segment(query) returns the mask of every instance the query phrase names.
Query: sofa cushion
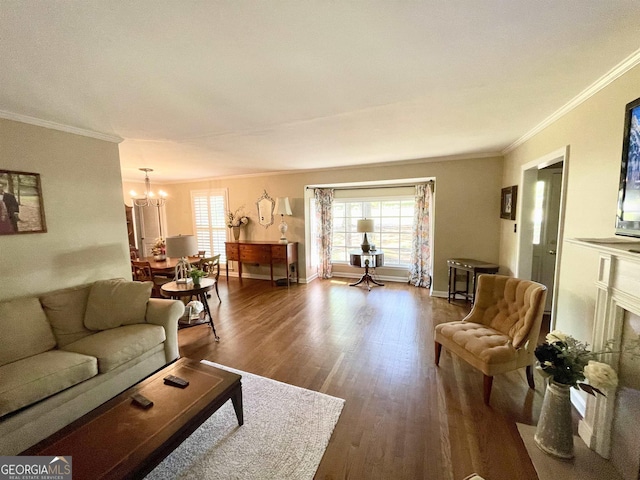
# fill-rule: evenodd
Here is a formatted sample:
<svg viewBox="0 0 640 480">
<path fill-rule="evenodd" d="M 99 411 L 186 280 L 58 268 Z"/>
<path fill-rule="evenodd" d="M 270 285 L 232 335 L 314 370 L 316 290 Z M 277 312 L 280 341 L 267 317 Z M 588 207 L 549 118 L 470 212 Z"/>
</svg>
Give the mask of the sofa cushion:
<svg viewBox="0 0 640 480">
<path fill-rule="evenodd" d="M 158 325 L 142 324 L 135 324 L 101 331 L 65 346 L 64 350 L 97 357 L 98 363 L 98 369 L 100 373 L 105 373 L 139 356 L 164 342 L 166 337 L 164 328 Z"/>
<path fill-rule="evenodd" d="M 51 327 L 37 297 L 27 297 L 4 302 L 0 302 L 0 339 L 2 343 L 0 350 L 0 366 L 47 351 L 55 347 L 56 343 Z"/>
<path fill-rule="evenodd" d="M 40 300 L 51 326 L 59 347 L 69 344 L 93 333 L 93 332 L 84 326 L 84 318 L 89 295 L 91 289 L 91 285 L 71 288 L 53 292 L 40 296 Z"/>
<path fill-rule="evenodd" d="M 143 323 L 145 318 L 147 305 L 153 286 L 153 282 L 133 282 L 119 279 L 97 281 L 91 286 L 84 321 L 84 325 L 91 330 L 104 330 L 137 323 Z"/>
<path fill-rule="evenodd" d="M 31 356 L 6 365 L 0 366 L 0 417 L 55 394 L 92 377 L 97 375 L 97 362 L 96 358 L 75 353 L 58 350 L 52 350 Z"/>
</svg>

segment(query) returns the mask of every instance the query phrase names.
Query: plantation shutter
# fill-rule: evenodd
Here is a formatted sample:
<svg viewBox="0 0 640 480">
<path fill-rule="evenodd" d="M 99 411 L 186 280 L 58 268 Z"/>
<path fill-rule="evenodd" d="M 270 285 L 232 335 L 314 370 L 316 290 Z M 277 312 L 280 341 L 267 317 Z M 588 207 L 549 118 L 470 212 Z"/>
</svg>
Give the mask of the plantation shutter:
<svg viewBox="0 0 640 480">
<path fill-rule="evenodd" d="M 214 189 L 203 191 L 192 191 L 192 203 L 196 241 L 197 239 L 198 250 L 204 250 L 206 258 L 221 253 L 221 263 L 226 263 L 225 244 L 227 232 L 225 221 L 226 201 L 227 193 L 226 189 Z"/>
</svg>

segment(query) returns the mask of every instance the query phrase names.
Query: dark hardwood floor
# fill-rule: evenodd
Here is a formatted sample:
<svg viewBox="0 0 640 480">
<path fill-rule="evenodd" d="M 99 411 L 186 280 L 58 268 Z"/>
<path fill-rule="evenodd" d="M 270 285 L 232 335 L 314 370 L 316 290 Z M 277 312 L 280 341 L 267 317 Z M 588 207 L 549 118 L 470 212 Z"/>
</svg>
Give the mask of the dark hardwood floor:
<svg viewBox="0 0 640 480">
<path fill-rule="evenodd" d="M 482 374 L 444 350 L 438 367 L 434 366 L 433 328 L 436 323 L 460 319 L 468 312 L 466 307 L 447 303 L 446 299 L 431 298 L 427 290 L 392 282 L 367 292 L 366 288 L 350 287 L 347 280 L 340 278 L 284 287 L 272 287 L 268 281 L 245 279 L 242 284 L 232 277 L 227 284 L 223 276 L 220 283 L 221 305 L 213 294 L 210 303 L 221 342 L 215 343 L 208 325 L 179 330 L 181 355 L 197 359 L 205 359 L 284 382 L 346 399 L 345 406 L 316 475 L 315 479 L 461 479 L 474 472 L 490 480 L 538 479 L 515 423 L 536 424 L 544 392 L 542 379 L 536 373 L 536 391 L 528 389 L 524 370 L 495 377 L 490 407 L 482 401 Z"/>
</svg>

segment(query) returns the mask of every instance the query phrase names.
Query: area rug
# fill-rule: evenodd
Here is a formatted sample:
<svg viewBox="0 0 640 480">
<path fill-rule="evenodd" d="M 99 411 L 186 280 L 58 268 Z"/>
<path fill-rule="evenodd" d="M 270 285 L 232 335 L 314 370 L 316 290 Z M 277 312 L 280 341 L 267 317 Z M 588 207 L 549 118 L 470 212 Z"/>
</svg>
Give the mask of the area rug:
<svg viewBox="0 0 640 480">
<path fill-rule="evenodd" d="M 275 480 L 294 479 L 312 479 L 318 467 L 345 402 L 341 399 L 269 379 L 207 361 L 202 359 L 202 363 L 242 375 L 244 425 L 240 428 L 230 401 L 218 410 L 145 478 L 149 480 L 168 479 L 195 479 L 202 480 L 225 479 Z"/>
</svg>

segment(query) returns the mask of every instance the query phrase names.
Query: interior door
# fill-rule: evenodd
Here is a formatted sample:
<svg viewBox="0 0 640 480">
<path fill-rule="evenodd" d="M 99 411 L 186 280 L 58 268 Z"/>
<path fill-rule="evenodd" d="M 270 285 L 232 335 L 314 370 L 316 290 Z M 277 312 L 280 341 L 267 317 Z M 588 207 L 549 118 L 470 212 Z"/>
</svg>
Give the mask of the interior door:
<svg viewBox="0 0 640 480">
<path fill-rule="evenodd" d="M 147 207 L 135 207 L 136 230 L 139 250 L 141 256 L 152 256 L 151 250 L 157 238 L 162 236 L 161 220 L 160 217 L 161 213 L 158 207 L 149 206 Z"/>
<path fill-rule="evenodd" d="M 545 309 L 546 313 L 551 311 L 553 295 L 549 292 L 553 292 L 557 253 L 560 205 L 562 186 L 562 168 L 555 167 L 538 170 L 538 182 L 542 182 L 542 194 L 536 209 L 538 228 L 534 227 L 534 235 L 532 273 L 532 279 L 547 286 L 548 292 Z"/>
</svg>

